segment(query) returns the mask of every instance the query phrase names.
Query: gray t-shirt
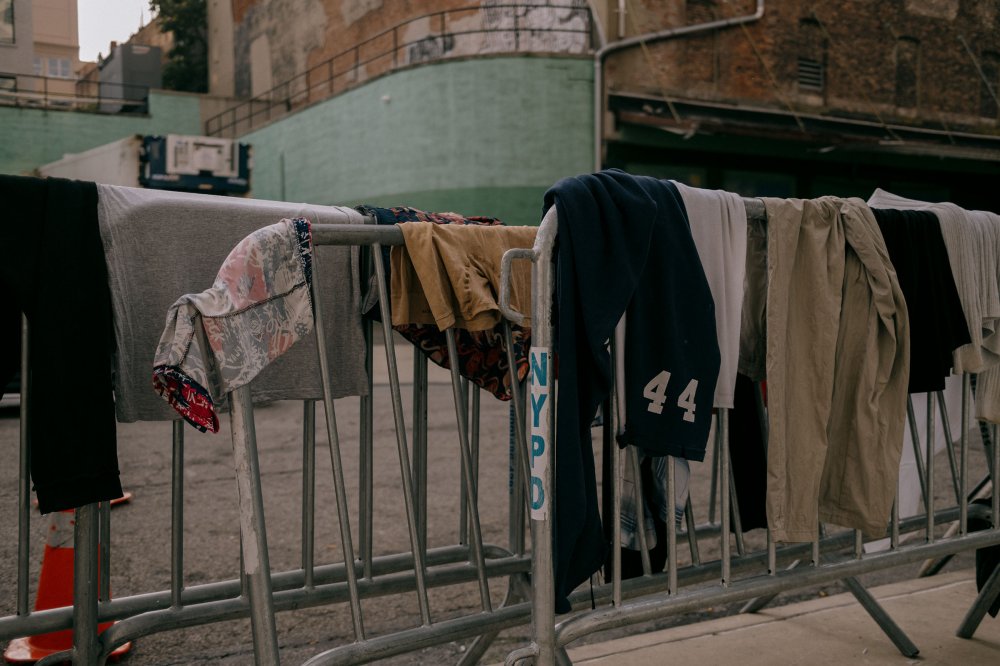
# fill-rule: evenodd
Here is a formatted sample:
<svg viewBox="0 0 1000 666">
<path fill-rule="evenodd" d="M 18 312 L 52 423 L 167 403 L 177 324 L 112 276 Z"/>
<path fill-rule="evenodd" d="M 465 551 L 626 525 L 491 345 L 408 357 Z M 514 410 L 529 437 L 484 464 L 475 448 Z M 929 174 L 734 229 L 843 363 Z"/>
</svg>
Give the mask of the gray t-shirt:
<svg viewBox="0 0 1000 666">
<path fill-rule="evenodd" d="M 716 329 L 721 357 L 719 376 L 714 397 L 714 407 L 733 408 L 740 339 L 748 230 L 746 208 L 740 196 L 726 191 L 701 189 L 674 182 L 682 198 L 688 215 L 691 231 L 715 304 Z"/>
<path fill-rule="evenodd" d="M 98 212 L 110 283 L 117 350 L 114 358 L 116 415 L 119 422 L 174 420 L 178 414 L 152 389 L 153 359 L 169 307 L 183 294 L 198 293 L 212 286 L 216 273 L 233 247 L 251 232 L 285 218 L 304 217 L 316 224 L 363 223 L 362 215 L 350 208 L 291 203 L 169 192 L 98 184 Z M 317 252 L 318 286 L 322 301 L 333 397 L 367 394 L 365 359 L 360 312 L 359 253 L 355 246 L 324 246 Z M 255 402 L 284 399 L 322 399 L 315 333 L 311 333 L 262 371 L 250 385 Z"/>
</svg>

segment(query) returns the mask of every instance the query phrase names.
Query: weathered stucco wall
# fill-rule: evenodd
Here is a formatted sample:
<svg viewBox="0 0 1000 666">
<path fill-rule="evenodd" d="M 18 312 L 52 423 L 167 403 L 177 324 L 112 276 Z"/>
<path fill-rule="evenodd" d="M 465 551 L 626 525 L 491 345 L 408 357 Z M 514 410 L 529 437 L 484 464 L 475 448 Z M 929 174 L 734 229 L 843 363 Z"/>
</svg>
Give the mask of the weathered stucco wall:
<svg viewBox="0 0 1000 666">
<path fill-rule="evenodd" d="M 310 78 L 341 75 L 349 69 L 352 81 L 372 79 L 394 68 L 450 57 L 514 52 L 565 53 L 585 53 L 590 46 L 587 0 L 539 0 L 530 6 L 516 7 L 507 0 L 411 0 L 406 2 L 379 0 L 234 0 L 232 8 L 235 92 L 239 96 L 259 95 L 264 80 L 277 87 L 312 68 L 320 67 Z M 319 67 L 336 56 L 334 64 Z"/>
<path fill-rule="evenodd" d="M 496 216 L 511 224 L 537 224 L 544 191 L 560 178 L 590 171 L 592 158 L 592 60 L 512 56 L 445 62 L 393 73 L 240 138 L 254 147 L 253 193 L 255 197 L 326 204 L 410 205 L 427 209 Z"/>
</svg>

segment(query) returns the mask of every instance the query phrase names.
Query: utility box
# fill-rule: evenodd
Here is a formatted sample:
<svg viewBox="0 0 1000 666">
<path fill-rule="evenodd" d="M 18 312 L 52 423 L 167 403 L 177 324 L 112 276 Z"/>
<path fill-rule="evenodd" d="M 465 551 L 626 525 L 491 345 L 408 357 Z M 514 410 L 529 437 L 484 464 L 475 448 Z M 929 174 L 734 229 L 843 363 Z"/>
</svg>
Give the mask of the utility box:
<svg viewBox="0 0 1000 666">
<path fill-rule="evenodd" d="M 61 160 L 39 167 L 39 175 L 90 181 L 98 183 L 189 192 L 200 192 L 223 195 L 248 196 L 250 189 L 250 173 L 252 166 L 251 146 L 230 139 L 200 136 L 168 134 L 164 136 L 152 135 L 134 135 L 81 153 L 65 155 Z"/>
</svg>

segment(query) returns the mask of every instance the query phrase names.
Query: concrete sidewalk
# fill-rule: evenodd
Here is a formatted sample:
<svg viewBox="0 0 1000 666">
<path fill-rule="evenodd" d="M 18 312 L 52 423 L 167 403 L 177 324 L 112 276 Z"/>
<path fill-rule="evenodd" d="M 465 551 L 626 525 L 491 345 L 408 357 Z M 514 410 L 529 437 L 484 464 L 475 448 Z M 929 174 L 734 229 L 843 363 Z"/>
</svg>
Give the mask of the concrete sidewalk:
<svg viewBox="0 0 1000 666">
<path fill-rule="evenodd" d="M 734 616 L 568 649 L 569 656 L 576 665 L 665 664 L 695 665 L 736 664 L 740 666 L 878 664 L 1000 665 L 1000 618 L 985 617 L 971 641 L 955 637 L 955 632 L 976 597 L 975 571 L 967 570 L 871 588 L 871 592 L 921 651 L 916 659 L 903 657 L 849 593 L 764 610 L 760 613 Z"/>
</svg>

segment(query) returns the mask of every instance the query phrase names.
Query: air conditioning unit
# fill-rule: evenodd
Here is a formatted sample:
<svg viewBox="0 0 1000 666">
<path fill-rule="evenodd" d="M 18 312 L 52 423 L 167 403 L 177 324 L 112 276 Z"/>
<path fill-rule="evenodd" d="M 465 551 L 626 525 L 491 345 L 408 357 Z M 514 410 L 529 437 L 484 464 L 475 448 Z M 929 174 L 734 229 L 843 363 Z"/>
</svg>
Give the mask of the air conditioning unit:
<svg viewBox="0 0 1000 666">
<path fill-rule="evenodd" d="M 143 136 L 142 166 L 140 180 L 141 184 L 148 188 L 212 192 L 222 194 L 242 194 L 249 191 L 251 163 L 250 146 L 229 139 L 199 136 L 169 134 L 165 136 Z"/>
</svg>

